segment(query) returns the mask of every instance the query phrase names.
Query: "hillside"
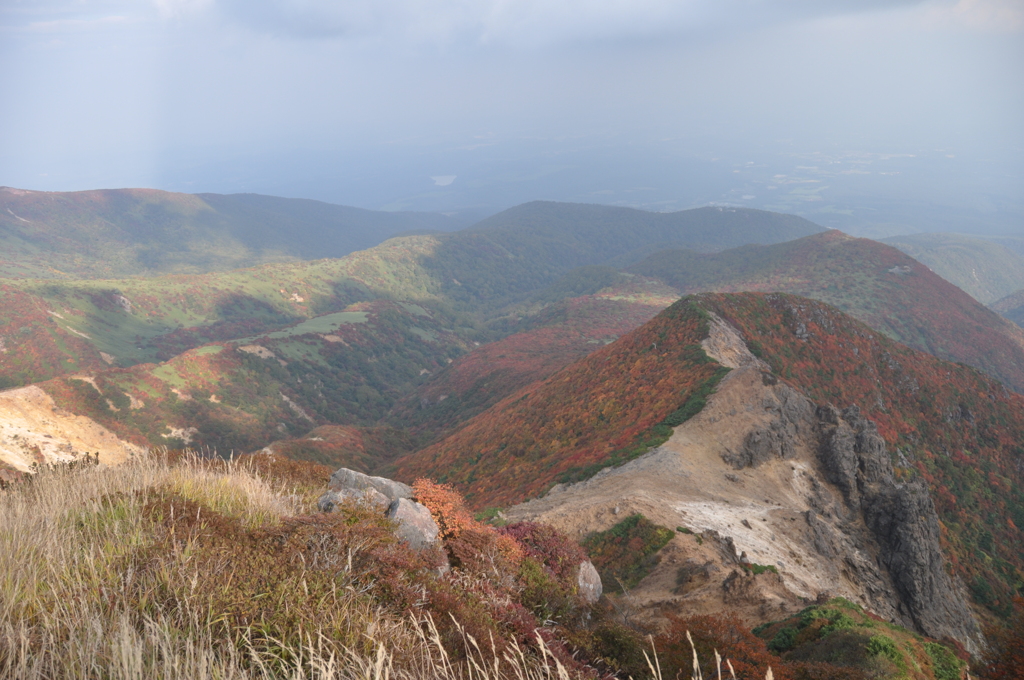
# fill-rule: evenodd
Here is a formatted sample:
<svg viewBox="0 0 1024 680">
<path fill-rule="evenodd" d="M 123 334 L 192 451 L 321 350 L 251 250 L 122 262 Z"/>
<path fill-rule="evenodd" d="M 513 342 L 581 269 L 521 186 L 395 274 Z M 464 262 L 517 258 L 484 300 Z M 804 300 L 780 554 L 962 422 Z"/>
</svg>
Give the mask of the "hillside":
<svg viewBox="0 0 1024 680">
<path fill-rule="evenodd" d="M 890 246 L 832 231 L 772 246 L 748 246 L 710 255 L 681 250 L 666 250 L 653 255 L 627 269 L 632 272 L 657 278 L 686 294 L 704 291 L 780 291 L 818 299 L 834 306 L 900 342 L 948 360 L 966 363 L 1002 380 L 1013 389 L 1024 392 L 1024 332 L 924 266 Z"/>
<path fill-rule="evenodd" d="M 475 507 L 506 505 L 544 492 L 554 483 L 628 457 L 628 448 L 640 439 L 651 436 L 651 431 L 717 376 L 717 366 L 707 358 L 699 344 L 708 334 L 705 317 L 689 300 L 673 305 L 640 328 L 545 379 L 513 394 L 471 420 L 452 435 L 426 449 L 397 461 L 398 477 L 431 476 L 460 488 Z"/>
<path fill-rule="evenodd" d="M 432 257 L 425 261 L 445 296 L 455 304 L 495 308 L 518 301 L 533 291 L 548 285 L 573 268 L 604 263 L 621 267 L 665 247 L 683 247 L 699 251 L 716 251 L 752 243 L 765 244 L 779 243 L 822 231 L 821 227 L 799 217 L 763 211 L 734 208 L 701 208 L 669 213 L 655 213 L 617 207 L 537 201 L 521 205 L 488 218 L 470 228 L 446 237 Z"/>
<path fill-rule="evenodd" d="M 450 231 L 465 226 L 459 220 L 432 213 L 389 213 L 329 204 L 316 201 L 256 195 L 181 194 L 148 189 L 126 189 L 73 192 L 39 192 L 0 187 L 0 276 L 23 278 L 98 278 L 220 271 L 265 263 L 341 256 L 374 246 L 399 233 L 420 230 Z"/>
<path fill-rule="evenodd" d="M 539 307 L 521 318 L 514 327 L 520 330 L 498 340 L 475 347 L 439 371 L 399 402 L 388 415 L 388 421 L 397 426 L 410 427 L 422 435 L 433 438 L 480 413 L 523 387 L 548 376 L 604 346 L 646 322 L 678 298 L 676 291 L 650 279 L 631 275 L 619 275 L 616 281 L 592 294 L 572 297 Z M 588 289 L 558 284 L 555 291 L 545 291 L 540 297 L 577 293 Z"/>
<path fill-rule="evenodd" d="M 666 441 L 674 428 L 700 410 L 707 395 L 700 387 L 713 384 L 721 374 L 720 366 L 706 357 L 700 343 L 708 336 L 707 313 L 712 312 L 737 328 L 750 349 L 769 365 L 773 374 L 820 404 L 855 405 L 876 425 L 883 441 L 895 457 L 897 479 L 919 478 L 927 483 L 943 526 L 943 542 L 953 569 L 969 587 L 975 602 L 1005 616 L 1024 569 L 1018 525 L 1024 518 L 1024 480 L 1018 467 L 1024 436 L 1024 398 L 967 366 L 945 362 L 901 345 L 823 303 L 780 294 L 707 294 L 683 299 L 640 328 L 539 383 L 531 385 L 479 415 L 447 438 L 396 463 L 402 478 L 431 474 L 456 484 L 476 507 L 505 505 L 539 495 L 555 483 L 585 479 L 608 465 L 625 462 Z"/>
<path fill-rule="evenodd" d="M 983 304 L 988 305 L 1024 287 L 1024 256 L 999 243 L 985 239 L 957 234 L 939 233 L 924 233 L 880 239 L 884 243 L 893 246 L 927 266 L 940 276 L 963 290 Z"/>
<path fill-rule="evenodd" d="M 992 309 L 1018 325 L 1024 327 L 1024 288 L 1004 297 L 991 305 Z"/>
</svg>

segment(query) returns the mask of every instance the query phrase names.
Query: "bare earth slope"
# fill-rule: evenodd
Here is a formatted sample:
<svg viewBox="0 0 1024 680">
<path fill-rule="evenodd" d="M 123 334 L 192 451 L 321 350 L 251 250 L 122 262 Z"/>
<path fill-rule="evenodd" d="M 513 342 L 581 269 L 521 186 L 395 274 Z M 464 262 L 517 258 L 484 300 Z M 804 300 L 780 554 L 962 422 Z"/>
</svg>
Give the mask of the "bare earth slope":
<svg viewBox="0 0 1024 680">
<path fill-rule="evenodd" d="M 33 464 L 48 464 L 73 461 L 87 454 L 98 455 L 99 463 L 114 464 L 122 462 L 130 455 L 141 452 L 141 448 L 118 438 L 114 433 L 85 416 L 76 415 L 58 407 L 50 396 L 37 386 L 29 386 L 0 392 L 0 467 L 5 465 L 20 471 L 28 471 Z"/>
</svg>

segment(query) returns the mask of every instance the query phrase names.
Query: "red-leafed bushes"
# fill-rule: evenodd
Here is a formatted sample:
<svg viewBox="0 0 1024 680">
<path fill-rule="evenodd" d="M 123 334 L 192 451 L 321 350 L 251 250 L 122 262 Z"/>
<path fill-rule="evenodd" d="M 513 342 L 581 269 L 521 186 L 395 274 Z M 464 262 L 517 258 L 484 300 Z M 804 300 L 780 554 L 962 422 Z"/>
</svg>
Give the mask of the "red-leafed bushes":
<svg viewBox="0 0 1024 680">
<path fill-rule="evenodd" d="M 480 415 L 451 436 L 426 449 L 397 461 L 398 473 L 406 478 L 429 474 L 464 491 L 472 507 L 492 506 L 515 502 L 540 493 L 557 482 L 596 472 L 600 467 L 624 461 L 647 450 L 647 445 L 661 444 L 672 429 L 662 423 L 718 375 L 720 367 L 706 357 L 699 343 L 708 335 L 704 314 L 690 302 L 682 302 L 661 313 L 653 321 L 555 374 L 512 395 Z"/>
</svg>

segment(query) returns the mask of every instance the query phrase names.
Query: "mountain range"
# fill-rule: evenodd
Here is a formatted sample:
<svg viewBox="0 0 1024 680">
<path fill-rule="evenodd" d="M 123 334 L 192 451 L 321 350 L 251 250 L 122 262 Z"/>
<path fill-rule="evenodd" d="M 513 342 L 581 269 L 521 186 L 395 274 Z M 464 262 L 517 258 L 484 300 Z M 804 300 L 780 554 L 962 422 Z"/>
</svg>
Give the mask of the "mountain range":
<svg viewBox="0 0 1024 680">
<path fill-rule="evenodd" d="M 785 619 L 812 600 L 839 596 L 912 631 L 981 652 L 983 625 L 1007 619 L 1024 580 L 1018 527 L 1024 523 L 1024 337 L 1020 292 L 995 299 L 1017 285 L 1014 253 L 948 236 L 907 238 L 894 246 L 827 230 L 794 216 L 718 206 L 661 214 L 614 207 L 541 202 L 517 206 L 461 230 L 456 216 L 388 214 L 271 197 L 167 194 L 142 190 L 49 194 L 3 189 L 4 278 L 0 283 L 0 465 L 7 476 L 97 451 L 100 463 L 119 463 L 148 448 L 193 448 L 221 454 L 258 452 L 413 481 L 424 476 L 450 485 L 487 516 L 548 523 L 607 557 L 622 536 L 664 537 L 642 561 L 623 568 L 618 558 L 594 558 L 616 607 L 642 601 L 641 619 L 661 627 L 666 610 L 739 614 L 749 624 Z M 970 291 L 949 281 L 988 263 Z"/>
<path fill-rule="evenodd" d="M 145 189 L 127 189 L 71 192 L 38 192 L 0 186 L 0 276 L 72 279 L 204 273 L 277 262 L 341 256 L 376 245 L 399 233 L 417 231 L 449 231 L 467 226 L 460 218 L 431 213 L 372 211 L 302 199 L 291 199 L 253 194 L 184 194 Z"/>
</svg>

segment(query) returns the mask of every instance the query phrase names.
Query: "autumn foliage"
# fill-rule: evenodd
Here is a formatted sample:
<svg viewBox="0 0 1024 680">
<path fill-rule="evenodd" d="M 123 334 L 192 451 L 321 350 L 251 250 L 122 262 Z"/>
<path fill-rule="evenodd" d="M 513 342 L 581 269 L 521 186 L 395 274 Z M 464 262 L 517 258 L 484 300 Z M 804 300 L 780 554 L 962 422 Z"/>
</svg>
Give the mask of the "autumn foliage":
<svg viewBox="0 0 1024 680">
<path fill-rule="evenodd" d="M 664 311 L 649 323 L 555 374 L 504 399 L 437 444 L 397 462 L 398 475 L 408 478 L 430 474 L 464 492 L 472 507 L 506 505 L 540 493 L 568 474 L 612 462 L 622 450 L 630 448 L 688 401 L 721 367 L 709 360 L 699 345 L 707 334 L 707 323 L 698 309 L 685 301 Z"/>
<path fill-rule="evenodd" d="M 512 568 L 517 568 L 523 556 L 523 549 L 513 537 L 475 519 L 465 504 L 463 497 L 450 486 L 422 478 L 414 481 L 413 488 L 416 500 L 428 508 L 440 530 L 440 535 L 450 555 L 458 564 L 498 556 Z"/>
</svg>

